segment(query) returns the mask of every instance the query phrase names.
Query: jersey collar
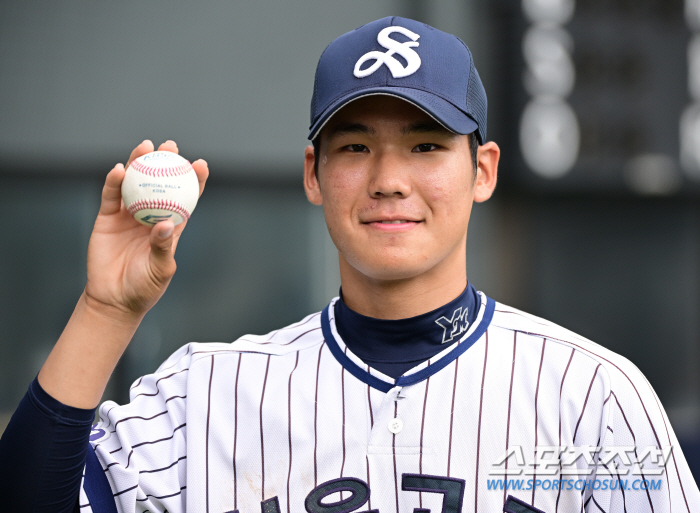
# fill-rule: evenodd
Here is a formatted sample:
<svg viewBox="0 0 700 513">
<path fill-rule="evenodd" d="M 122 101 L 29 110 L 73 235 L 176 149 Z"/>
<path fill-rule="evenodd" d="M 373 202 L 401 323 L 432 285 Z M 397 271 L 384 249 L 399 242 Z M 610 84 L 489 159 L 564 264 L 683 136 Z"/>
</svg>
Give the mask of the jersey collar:
<svg viewBox="0 0 700 513">
<path fill-rule="evenodd" d="M 330 317 L 336 298 L 321 313 L 321 326 L 324 339 L 329 349 L 338 362 L 351 374 L 368 385 L 385 393 L 397 386 L 408 386 L 421 382 L 444 368 L 465 352 L 483 336 L 491 322 L 495 308 L 495 301 L 479 292 L 482 300 L 476 320 L 470 328 L 457 343 L 446 349 L 429 360 L 430 364 L 425 362 L 401 376 L 394 381 L 387 377 L 381 378 L 364 369 L 346 354 L 347 348 L 335 329 L 334 323 L 336 319 Z"/>
</svg>

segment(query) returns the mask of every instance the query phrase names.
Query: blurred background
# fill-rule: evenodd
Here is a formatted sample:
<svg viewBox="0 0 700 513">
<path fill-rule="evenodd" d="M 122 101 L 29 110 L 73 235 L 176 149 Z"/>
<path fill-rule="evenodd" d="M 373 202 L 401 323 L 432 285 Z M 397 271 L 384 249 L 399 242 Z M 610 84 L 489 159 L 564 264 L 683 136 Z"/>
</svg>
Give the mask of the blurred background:
<svg viewBox="0 0 700 513">
<path fill-rule="evenodd" d="M 265 333 L 320 309 L 338 292 L 337 254 L 326 232 L 321 210 L 307 203 L 302 186 L 302 163 L 316 60 L 327 44 L 339 35 L 387 14 L 412 17 L 459 36 L 470 46 L 489 97 L 489 138 L 498 142 L 503 152 L 498 191 L 491 201 L 475 207 L 469 236 L 468 272 L 471 283 L 495 299 L 559 323 L 629 358 L 643 371 L 660 396 L 697 479 L 700 472 L 700 0 L 355 0 L 146 2 L 4 1 L 0 5 L 0 214 L 4 220 L 0 245 L 0 433 L 64 327 L 84 286 L 86 249 L 105 173 L 143 139 L 176 140 L 185 158 L 207 158 L 212 174 L 205 193 L 178 248 L 178 272 L 163 300 L 149 313 L 111 380 L 105 398 L 126 402 L 129 384 L 188 341 L 230 341 L 246 333 Z"/>
</svg>

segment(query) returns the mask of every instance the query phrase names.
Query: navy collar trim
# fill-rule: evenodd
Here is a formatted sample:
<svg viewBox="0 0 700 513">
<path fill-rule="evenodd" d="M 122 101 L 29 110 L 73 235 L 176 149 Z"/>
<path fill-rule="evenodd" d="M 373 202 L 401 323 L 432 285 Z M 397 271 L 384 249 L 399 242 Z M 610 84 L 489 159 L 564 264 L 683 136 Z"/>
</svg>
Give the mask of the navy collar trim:
<svg viewBox="0 0 700 513">
<path fill-rule="evenodd" d="M 417 372 L 397 378 L 394 384 L 383 380 L 369 373 L 354 362 L 343 352 L 335 338 L 331 329 L 329 311 L 332 303 L 325 307 L 321 315 L 321 325 L 323 336 L 328 348 L 336 359 L 350 374 L 372 387 L 386 393 L 396 386 L 408 386 L 421 382 L 444 368 L 465 352 L 482 337 L 491 323 L 495 309 L 495 301 L 490 298 L 486 297 L 486 303 L 481 306 L 485 311 L 474 330 L 467 334 L 464 339 L 460 340 L 449 353 Z"/>
</svg>

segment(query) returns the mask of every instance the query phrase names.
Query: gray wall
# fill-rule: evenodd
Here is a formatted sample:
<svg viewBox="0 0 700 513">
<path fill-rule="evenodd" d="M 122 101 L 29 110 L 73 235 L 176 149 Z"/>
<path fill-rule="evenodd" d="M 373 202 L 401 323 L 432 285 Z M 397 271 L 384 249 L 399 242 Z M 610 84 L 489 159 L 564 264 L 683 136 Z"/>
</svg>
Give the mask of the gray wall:
<svg viewBox="0 0 700 513">
<path fill-rule="evenodd" d="M 101 3 L 75 0 L 60 2 L 34 2 L 4 1 L 0 7 L 0 70 L 0 162 L 6 166 L 47 172 L 84 170 L 100 173 L 99 164 L 125 158 L 125 152 L 146 137 L 156 140 L 176 139 L 185 155 L 227 164 L 215 172 L 262 176 L 296 174 L 305 142 L 315 67 L 319 54 L 335 37 L 384 15 L 418 15 L 458 32 L 468 33 L 463 15 L 466 3 L 455 1 L 427 2 L 391 0 L 306 1 L 290 2 L 268 0 L 244 1 L 237 0 L 194 2 L 136 1 Z"/>
</svg>

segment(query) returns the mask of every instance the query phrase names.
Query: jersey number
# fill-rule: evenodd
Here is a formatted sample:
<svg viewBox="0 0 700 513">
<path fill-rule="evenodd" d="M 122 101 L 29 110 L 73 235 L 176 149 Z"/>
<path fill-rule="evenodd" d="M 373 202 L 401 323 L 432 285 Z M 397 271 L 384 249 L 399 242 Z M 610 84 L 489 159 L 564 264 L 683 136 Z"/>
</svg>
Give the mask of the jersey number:
<svg viewBox="0 0 700 513">
<path fill-rule="evenodd" d="M 310 513 L 349 513 L 357 511 L 369 500 L 370 494 L 369 486 L 362 480 L 355 478 L 341 478 L 322 483 L 311 491 L 305 499 L 305 508 Z M 452 478 L 418 474 L 402 474 L 402 489 L 406 491 L 432 493 L 439 493 L 443 496 L 441 513 L 461 513 L 465 486 L 465 480 Z M 261 502 L 261 513 L 281 513 L 278 497 L 274 497 Z M 341 491 L 350 493 L 350 497 L 337 502 L 330 503 L 322 502 L 326 497 Z M 365 511 L 361 513 L 379 513 L 377 509 Z M 228 513 L 238 513 L 237 509 Z M 429 510 L 419 510 L 423 513 Z"/>
</svg>

